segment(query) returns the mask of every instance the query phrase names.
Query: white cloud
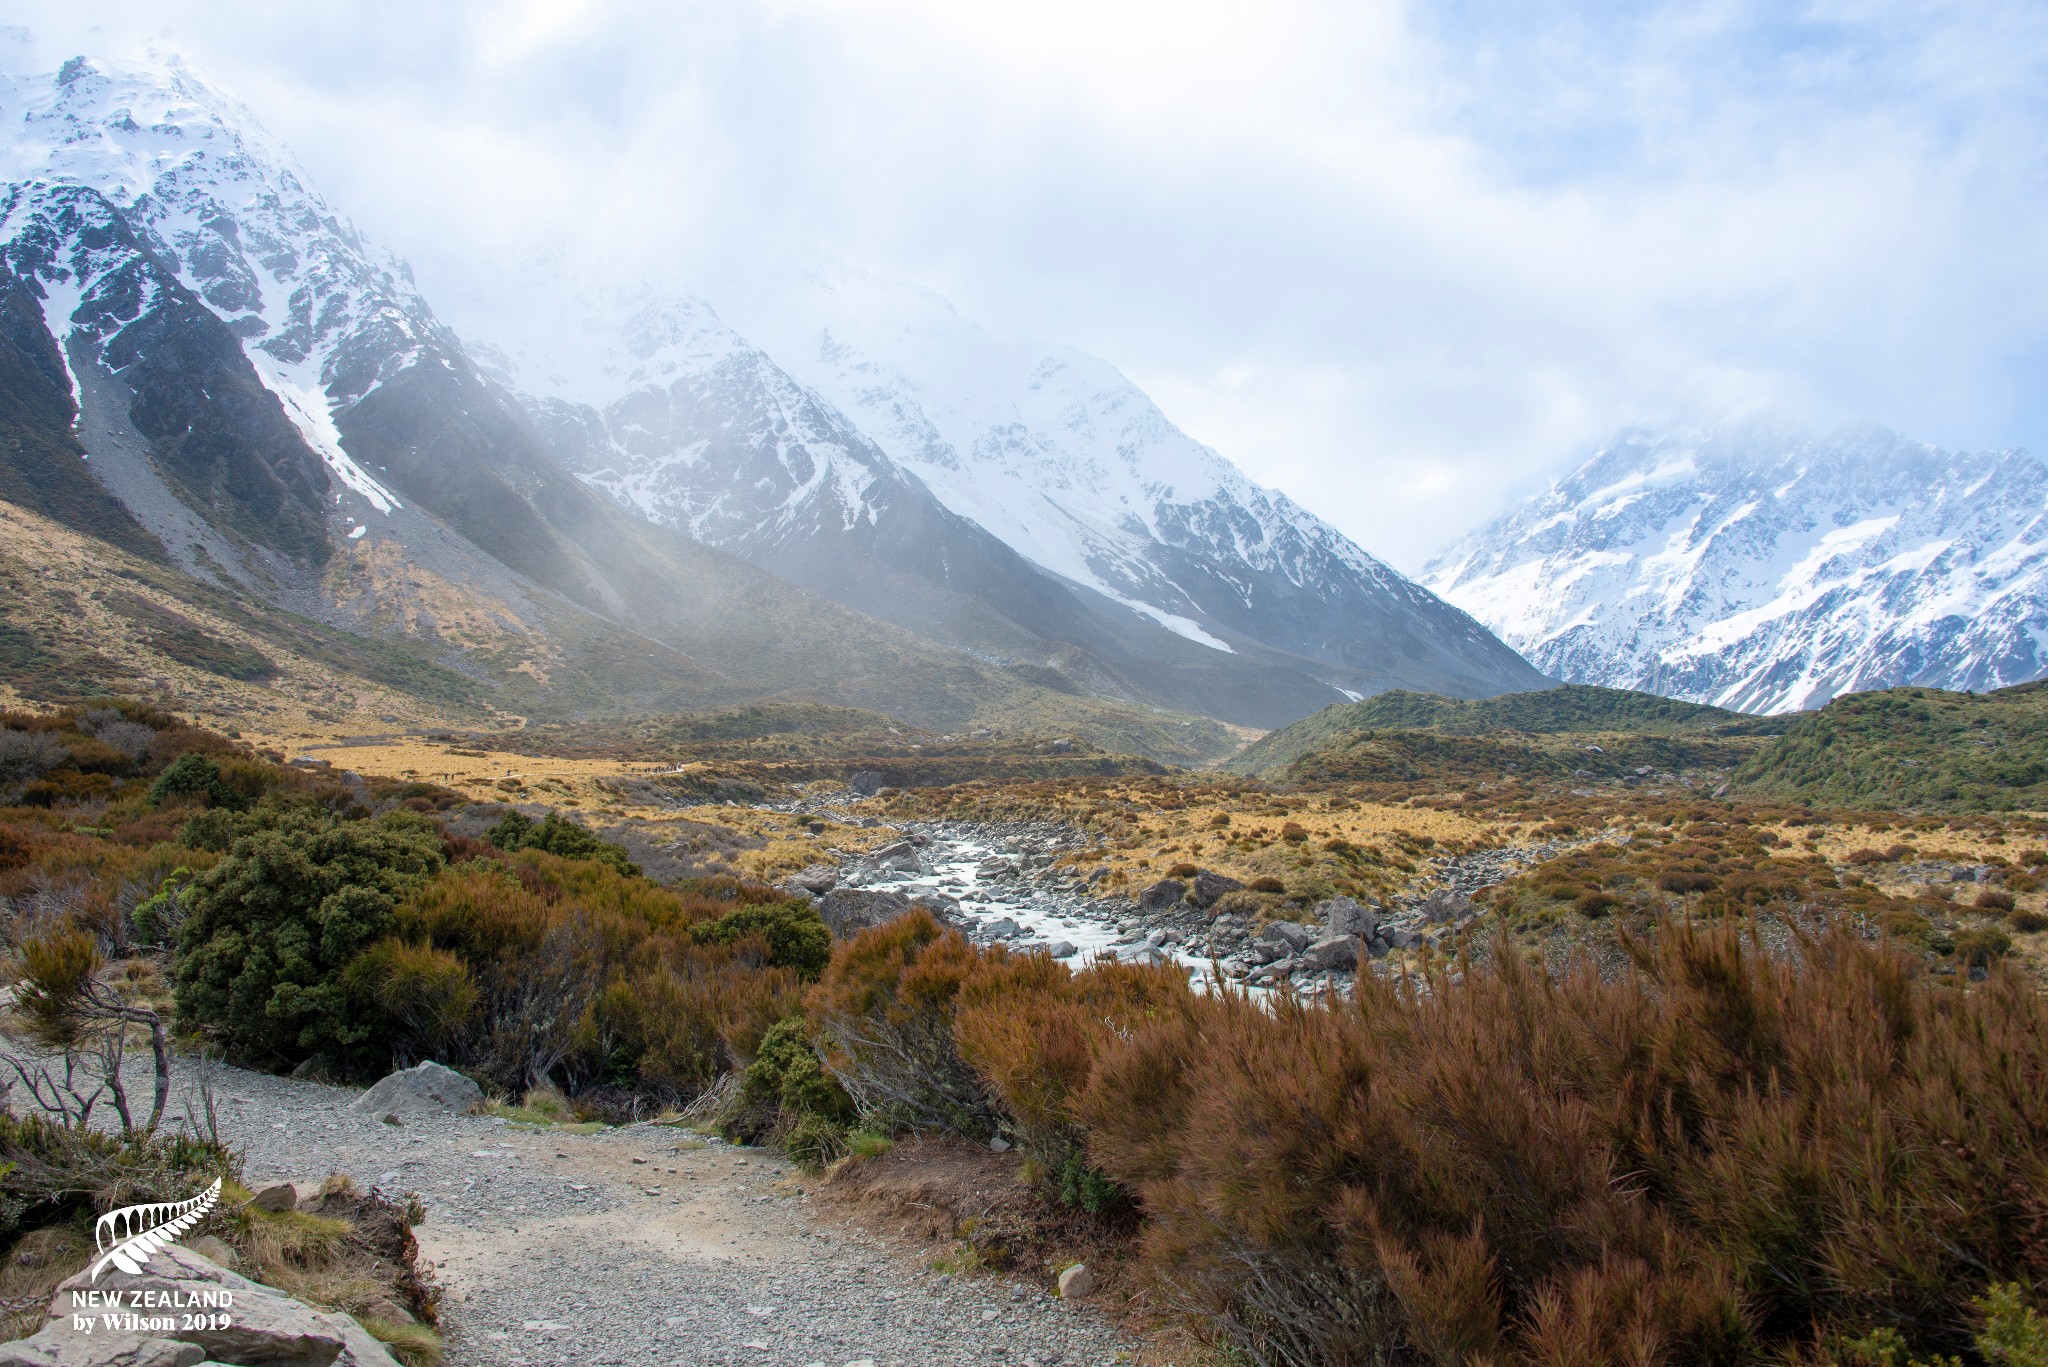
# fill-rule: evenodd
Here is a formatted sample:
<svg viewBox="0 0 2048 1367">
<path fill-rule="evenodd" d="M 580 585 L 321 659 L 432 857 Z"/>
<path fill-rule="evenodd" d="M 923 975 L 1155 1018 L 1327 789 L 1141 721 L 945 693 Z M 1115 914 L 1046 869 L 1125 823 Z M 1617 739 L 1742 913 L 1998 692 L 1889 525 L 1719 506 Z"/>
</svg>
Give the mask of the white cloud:
<svg viewBox="0 0 2048 1367">
<path fill-rule="evenodd" d="M 1621 422 L 1779 401 L 1824 418 L 1865 414 L 1937 443 L 2048 443 L 2048 259 L 2036 227 L 2048 205 L 2048 11 L 1985 0 L 1719 0 L 1626 8 L 1533 1 L 1516 6 L 1042 0 L 1026 7 L 936 0 L 523 0 L 284 7 L 244 0 L 121 2 L 81 15 L 47 2 L 28 21 L 95 51 L 135 32 L 170 39 L 243 94 L 365 229 L 414 260 L 429 295 L 460 328 L 485 331 L 520 298 L 505 267 L 552 251 L 599 275 L 636 261 L 719 285 L 827 252 L 934 285 L 994 330 L 1042 334 L 1103 354 L 1149 388 L 1183 425 L 1405 566 Z"/>
</svg>

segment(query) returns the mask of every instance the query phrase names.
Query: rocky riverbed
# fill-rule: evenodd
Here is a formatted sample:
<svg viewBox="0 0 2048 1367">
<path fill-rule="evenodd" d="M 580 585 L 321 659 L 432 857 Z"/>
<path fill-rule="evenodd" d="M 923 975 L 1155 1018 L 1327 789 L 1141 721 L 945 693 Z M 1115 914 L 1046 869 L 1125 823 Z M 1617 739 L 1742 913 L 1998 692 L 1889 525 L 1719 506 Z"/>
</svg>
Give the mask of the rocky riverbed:
<svg viewBox="0 0 2048 1367">
<path fill-rule="evenodd" d="M 1215 910 L 1216 900 L 1239 884 L 1209 872 L 1187 881 L 1161 880 L 1134 897 L 1099 897 L 1090 892 L 1105 872 L 1058 863 L 1062 856 L 1087 844 L 1079 832 L 1055 824 L 931 822 L 906 825 L 899 840 L 861 855 L 804 871 L 790 885 L 820 900 L 828 922 L 844 934 L 922 903 L 981 943 L 1045 952 L 1076 965 L 1107 954 L 1126 961 L 1177 963 L 1199 984 L 1222 979 L 1257 991 L 1290 985 L 1297 991 L 1341 990 L 1355 975 L 1361 943 L 1371 963 L 1447 937 L 1474 916 L 1471 894 L 1557 852 L 1563 844 L 1507 847 L 1433 859 L 1409 895 L 1383 906 L 1340 897 L 1303 910 L 1297 920 L 1256 922 L 1244 913 Z"/>
</svg>

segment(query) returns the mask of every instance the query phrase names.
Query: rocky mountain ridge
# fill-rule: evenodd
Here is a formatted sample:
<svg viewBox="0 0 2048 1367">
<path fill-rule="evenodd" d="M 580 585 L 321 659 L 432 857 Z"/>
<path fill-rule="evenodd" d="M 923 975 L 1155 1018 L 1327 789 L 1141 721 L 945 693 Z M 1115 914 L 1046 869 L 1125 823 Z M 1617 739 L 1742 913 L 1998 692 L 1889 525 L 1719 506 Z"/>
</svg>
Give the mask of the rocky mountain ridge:
<svg viewBox="0 0 2048 1367">
<path fill-rule="evenodd" d="M 1424 582 L 1488 624 L 1541 668 L 1565 681 L 1638 689 L 1758 713 L 1817 708 L 1840 694 L 1907 684 L 1985 691 L 2048 673 L 2048 467 L 2027 451 L 1952 453 L 1867 425 L 1819 435 L 1785 423 L 1760 421 L 1689 433 L 1626 431 L 1545 492 L 1463 539 L 1429 565 Z"/>
</svg>

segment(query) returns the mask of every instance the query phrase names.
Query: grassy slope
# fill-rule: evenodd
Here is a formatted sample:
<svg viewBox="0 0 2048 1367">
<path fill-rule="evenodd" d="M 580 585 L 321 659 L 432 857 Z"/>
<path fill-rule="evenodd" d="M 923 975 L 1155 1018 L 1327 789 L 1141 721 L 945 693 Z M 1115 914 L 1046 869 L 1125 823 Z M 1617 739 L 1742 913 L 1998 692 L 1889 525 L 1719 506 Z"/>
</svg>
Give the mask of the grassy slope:
<svg viewBox="0 0 2048 1367">
<path fill-rule="evenodd" d="M 1752 796 L 1804 800 L 1835 807 L 1892 807 L 1958 811 L 2048 810 L 2048 680 L 1978 695 L 1915 687 L 1849 695 L 1795 720 L 1785 736 L 1750 758 L 1734 776 L 1738 790 Z"/>
<path fill-rule="evenodd" d="M 1634 691 L 1570 685 L 1469 701 L 1395 690 L 1355 704 L 1335 705 L 1259 741 L 1225 766 L 1247 775 L 1361 781 L 1403 781 L 1436 775 L 1452 780 L 1499 775 L 1510 768 L 1519 773 L 1618 772 L 1647 764 L 1660 769 L 1735 763 L 1749 748 L 1741 738 L 1769 732 L 1785 723 Z"/>
<path fill-rule="evenodd" d="M 818 714 L 796 730 L 848 731 L 847 718 L 872 718 L 875 733 L 887 733 L 882 709 L 952 732 L 987 726 L 1006 736 L 1070 737 L 1101 752 L 1187 765 L 1208 762 L 1234 750 L 1237 738 L 1223 724 L 1130 703 L 1053 694 L 963 655 L 937 649 L 830 603 L 800 604 L 794 620 L 781 598 L 726 605 L 740 624 L 698 623 L 696 655 L 561 605 L 550 610 L 555 637 L 543 647 L 510 637 L 502 646 L 399 613 L 376 635 L 345 631 L 221 590 L 0 500 L 0 685 L 25 699 L 47 701 L 98 693 L 173 693 L 211 724 L 277 733 L 390 733 L 395 727 L 491 725 L 492 713 L 539 717 L 636 717 L 770 698 L 812 705 Z M 804 628 L 782 643 L 783 663 L 770 659 L 777 624 Z"/>
<path fill-rule="evenodd" d="M 444 668 L 411 642 L 358 637 L 263 605 L 253 606 L 164 567 L 87 538 L 6 502 L 0 502 L 0 685 L 26 700 L 43 701 L 102 693 L 170 694 L 215 725 L 272 732 L 338 725 L 387 730 L 389 723 L 476 723 L 489 716 L 478 682 Z"/>
</svg>

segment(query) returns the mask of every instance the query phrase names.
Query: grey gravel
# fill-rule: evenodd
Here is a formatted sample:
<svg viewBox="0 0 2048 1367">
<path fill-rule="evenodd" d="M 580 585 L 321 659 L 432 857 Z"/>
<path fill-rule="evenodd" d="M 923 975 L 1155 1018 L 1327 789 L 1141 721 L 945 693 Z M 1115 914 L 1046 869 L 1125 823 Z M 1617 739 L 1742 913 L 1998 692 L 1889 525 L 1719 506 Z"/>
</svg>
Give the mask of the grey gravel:
<svg viewBox="0 0 2048 1367">
<path fill-rule="evenodd" d="M 445 1291 L 444 1326 L 453 1367 L 591 1367 L 673 1363 L 690 1367 L 840 1367 L 865 1359 L 880 1367 L 1114 1364 L 1127 1346 L 1097 1310 L 997 1279 L 959 1279 L 934 1273 L 858 1229 L 814 1214 L 805 1182 L 774 1152 L 730 1146 L 675 1127 L 645 1124 L 585 1134 L 513 1125 L 490 1117 L 425 1117 L 394 1125 L 350 1111 L 355 1091 L 230 1069 L 215 1084 L 223 1138 L 243 1149 L 251 1181 L 316 1180 L 333 1170 L 394 1195 L 415 1191 L 428 1210 L 418 1238 Z"/>
</svg>

